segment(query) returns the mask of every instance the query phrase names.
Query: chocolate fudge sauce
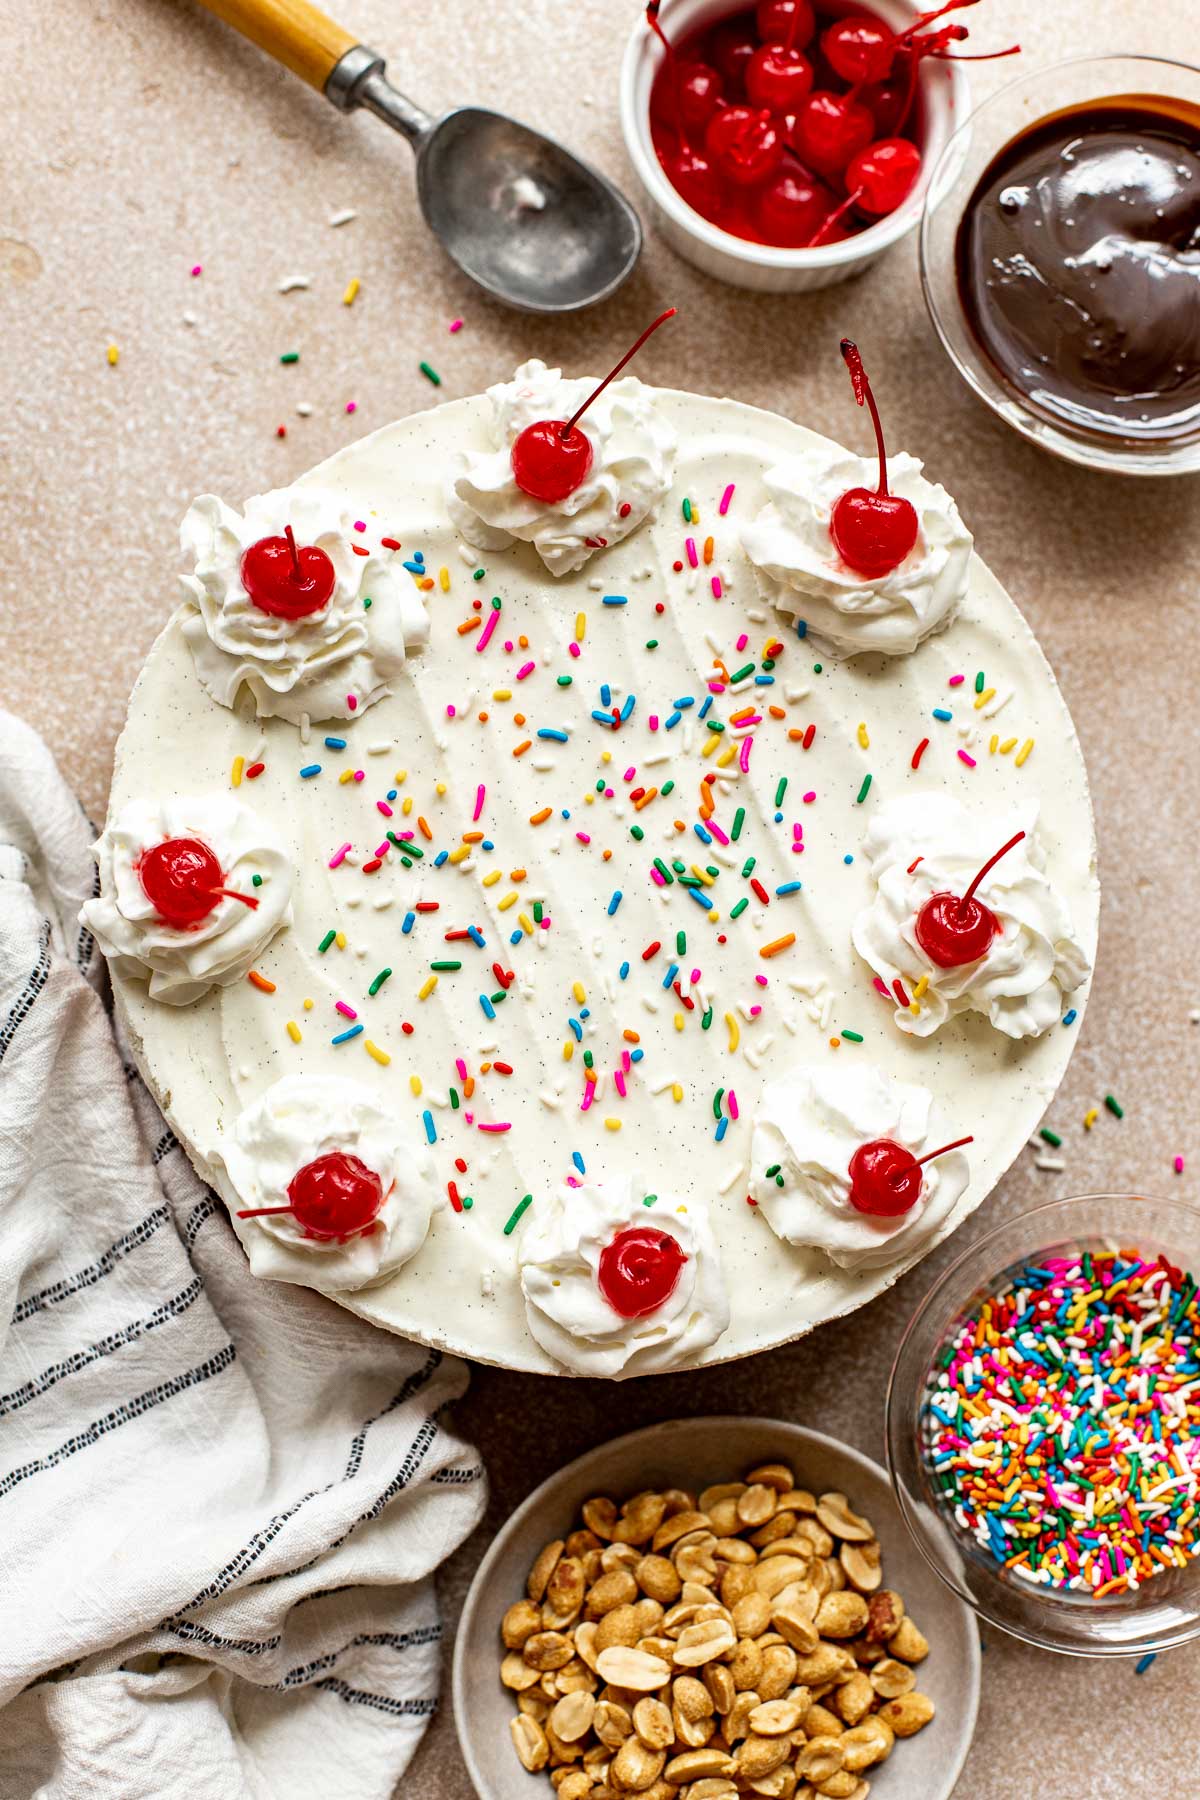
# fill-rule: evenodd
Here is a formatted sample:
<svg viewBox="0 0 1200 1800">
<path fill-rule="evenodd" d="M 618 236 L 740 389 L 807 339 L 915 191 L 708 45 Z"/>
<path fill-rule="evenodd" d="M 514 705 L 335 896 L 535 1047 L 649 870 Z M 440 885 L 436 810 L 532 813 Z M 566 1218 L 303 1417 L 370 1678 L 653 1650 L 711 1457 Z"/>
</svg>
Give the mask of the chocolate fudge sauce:
<svg viewBox="0 0 1200 1800">
<path fill-rule="evenodd" d="M 1200 436 L 1200 110 L 1164 96 L 1131 95 L 1071 108 L 1042 119 L 1004 148 L 984 173 L 965 208 L 956 243 L 957 280 L 966 321 L 1005 381 L 1045 416 L 1104 437 L 1154 444 Z"/>
</svg>

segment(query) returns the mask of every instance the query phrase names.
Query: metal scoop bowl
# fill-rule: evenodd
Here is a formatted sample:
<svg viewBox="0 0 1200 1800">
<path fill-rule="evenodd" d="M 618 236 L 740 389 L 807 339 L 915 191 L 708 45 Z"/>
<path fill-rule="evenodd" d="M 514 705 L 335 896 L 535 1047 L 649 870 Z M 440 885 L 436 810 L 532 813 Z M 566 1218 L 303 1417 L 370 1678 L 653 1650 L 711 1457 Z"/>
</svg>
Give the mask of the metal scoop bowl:
<svg viewBox="0 0 1200 1800">
<path fill-rule="evenodd" d="M 594 304 L 613 293 L 631 273 L 641 250 L 642 228 L 633 207 L 609 180 L 552 139 L 503 114 L 477 107 L 460 107 L 434 119 L 387 82 L 384 59 L 304 0 L 201 0 L 206 7 L 313 86 L 345 113 L 363 107 L 406 137 L 415 150 L 418 197 L 426 221 L 456 265 L 487 294 L 513 309 L 544 314 L 568 313 Z"/>
</svg>

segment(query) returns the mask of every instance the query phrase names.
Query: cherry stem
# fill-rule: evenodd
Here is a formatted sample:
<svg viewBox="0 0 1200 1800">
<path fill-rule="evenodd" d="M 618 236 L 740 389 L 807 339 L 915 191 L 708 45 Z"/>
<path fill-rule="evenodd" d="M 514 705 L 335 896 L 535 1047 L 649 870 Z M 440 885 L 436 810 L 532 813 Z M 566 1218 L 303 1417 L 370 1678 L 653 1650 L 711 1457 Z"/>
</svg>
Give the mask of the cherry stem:
<svg viewBox="0 0 1200 1800">
<path fill-rule="evenodd" d="M 293 579 L 300 583 L 303 579 L 303 573 L 292 527 L 289 523 L 283 530 L 289 546 L 293 566 L 292 573 Z"/>
<path fill-rule="evenodd" d="M 646 23 L 662 43 L 669 72 L 675 105 L 675 126 L 682 151 L 690 154 L 691 146 L 684 128 L 679 64 L 670 41 L 666 36 L 658 17 L 661 0 L 648 0 L 645 10 Z"/>
<path fill-rule="evenodd" d="M 832 228 L 842 216 L 853 208 L 864 191 L 860 186 L 828 213 L 808 242 L 807 247 L 814 247 L 822 241 L 828 230 Z"/>
<path fill-rule="evenodd" d="M 260 901 L 255 897 L 246 895 L 237 891 L 220 888 L 207 891 L 211 894 L 220 897 L 227 897 L 240 901 L 252 910 L 257 910 Z"/>
<path fill-rule="evenodd" d="M 840 348 L 850 374 L 856 401 L 861 408 L 865 403 L 870 412 L 876 439 L 879 462 L 879 484 L 877 492 L 882 498 L 889 495 L 887 480 L 885 444 L 881 422 L 875 400 L 857 346 L 852 340 L 842 339 Z"/>
<path fill-rule="evenodd" d="M 976 890 L 983 879 L 994 866 L 1025 837 L 1026 833 L 1022 830 L 1016 834 L 984 864 L 975 876 L 959 904 L 960 911 L 972 900 Z"/>
<path fill-rule="evenodd" d="M 293 1206 L 287 1205 L 237 1211 L 236 1215 L 239 1219 L 282 1214 L 290 1214 L 294 1212 Z"/>
<path fill-rule="evenodd" d="M 975 61 L 1002 59 L 1020 53 L 1021 47 L 1018 43 L 1000 51 L 985 53 L 965 54 L 959 55 L 946 50 L 937 49 L 929 51 L 927 55 L 936 60 Z"/>
<path fill-rule="evenodd" d="M 973 1135 L 967 1135 L 914 1160 L 913 1167 L 920 1167 L 924 1164 L 974 1141 Z M 893 1170 L 888 1179 L 890 1184 L 898 1187 L 908 1174 L 908 1169 Z"/>
<path fill-rule="evenodd" d="M 930 12 L 921 15 L 913 24 L 897 35 L 896 43 L 905 43 L 911 40 L 915 34 L 946 14 L 978 3 L 978 0 L 947 0 L 947 3 Z"/>
<path fill-rule="evenodd" d="M 672 307 L 665 311 L 649 326 L 644 330 L 632 346 L 597 387 L 592 392 L 560 430 L 560 438 L 565 441 L 570 435 L 579 419 L 636 354 L 651 335 L 667 320 L 676 315 L 677 309 Z"/>
<path fill-rule="evenodd" d="M 902 135 L 904 126 L 912 109 L 916 94 L 916 82 L 919 59 L 915 54 L 910 54 L 907 59 L 906 89 L 904 103 L 894 128 L 894 135 L 898 136 Z"/>
</svg>

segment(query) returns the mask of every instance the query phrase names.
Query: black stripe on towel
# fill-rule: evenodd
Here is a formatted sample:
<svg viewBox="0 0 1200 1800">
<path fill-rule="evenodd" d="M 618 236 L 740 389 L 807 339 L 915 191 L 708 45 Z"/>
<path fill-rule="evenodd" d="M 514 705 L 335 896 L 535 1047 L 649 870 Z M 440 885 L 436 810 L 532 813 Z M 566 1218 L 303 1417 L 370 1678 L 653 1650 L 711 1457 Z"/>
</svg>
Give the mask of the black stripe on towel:
<svg viewBox="0 0 1200 1800">
<path fill-rule="evenodd" d="M 236 1357 L 235 1345 L 229 1343 L 202 1363 L 145 1392 L 97 1420 L 50 1453 L 12 1470 L 0 1480 L 0 1499 L 29 1477 L 53 1468 L 122 1426 L 128 1424 L 181 1393 L 223 1372 L 232 1365 Z"/>
<path fill-rule="evenodd" d="M 21 1300 L 14 1310 L 12 1321 L 15 1325 L 77 1293 L 91 1287 L 108 1275 L 117 1264 L 134 1249 L 149 1240 L 170 1217 L 166 1205 L 156 1208 L 134 1227 L 117 1240 L 95 1261 L 75 1273 Z"/>
<path fill-rule="evenodd" d="M 438 1703 L 436 1697 L 402 1700 L 350 1687 L 340 1679 L 329 1677 L 314 1684 L 320 1690 L 331 1692 L 348 1704 L 365 1705 L 394 1716 L 429 1718 L 436 1712 Z"/>
<path fill-rule="evenodd" d="M 162 1628 L 176 1630 L 179 1617 L 218 1597 L 243 1577 L 253 1567 L 290 1520 L 311 1500 L 332 1490 L 339 1483 L 330 1481 L 323 1488 L 302 1494 L 289 1508 L 273 1517 L 251 1537 L 202 1590 L 164 1622 Z M 427 1433 L 436 1434 L 436 1428 L 426 1417 L 410 1449 L 400 1475 L 381 1499 L 355 1523 L 365 1522 L 381 1510 L 388 1497 L 405 1485 L 410 1477 L 414 1453 Z M 433 1351 L 422 1369 L 408 1380 L 400 1391 L 408 1399 L 426 1384 L 442 1361 L 440 1353 Z M 398 1403 L 398 1397 L 372 1419 L 365 1421 L 355 1442 L 365 1435 L 371 1424 Z M 348 1532 L 325 1549 L 322 1555 L 349 1536 Z M 417 1459 L 418 1466 L 429 1445 L 425 1442 Z M 356 1465 L 341 1480 L 349 1479 L 358 1472 Z"/>
<path fill-rule="evenodd" d="M 185 1312 L 204 1290 L 202 1280 L 198 1275 L 184 1289 L 160 1305 L 149 1315 L 128 1325 L 53 1365 L 8 1394 L 0 1396 L 0 1419 L 10 1415 L 47 1392 L 61 1381 L 136 1341 Z"/>
<path fill-rule="evenodd" d="M 51 965 L 50 948 L 51 929 L 49 921 L 43 921 L 40 939 L 38 960 L 24 988 L 0 1029 L 0 1062 L 4 1058 L 20 1025 L 29 1014 L 37 998 L 48 980 Z"/>
</svg>

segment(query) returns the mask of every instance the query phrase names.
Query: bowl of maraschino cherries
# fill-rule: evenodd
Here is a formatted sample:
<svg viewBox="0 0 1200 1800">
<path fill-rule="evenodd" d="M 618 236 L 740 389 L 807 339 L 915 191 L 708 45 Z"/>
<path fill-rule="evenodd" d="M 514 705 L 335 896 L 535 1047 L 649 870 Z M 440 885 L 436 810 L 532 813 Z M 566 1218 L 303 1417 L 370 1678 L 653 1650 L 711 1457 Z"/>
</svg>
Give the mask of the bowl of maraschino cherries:
<svg viewBox="0 0 1200 1800">
<path fill-rule="evenodd" d="M 819 288 L 858 273 L 918 222 L 928 175 L 970 108 L 964 63 L 977 57 L 961 47 L 969 32 L 959 15 L 980 0 L 957 0 L 921 11 L 911 0 L 871 0 L 870 8 L 832 0 L 651 0 L 630 39 L 621 74 L 621 116 L 626 145 L 660 228 L 676 250 L 700 268 L 738 286 L 775 292 Z M 984 55 L 1012 55 L 1015 44 Z"/>
</svg>

